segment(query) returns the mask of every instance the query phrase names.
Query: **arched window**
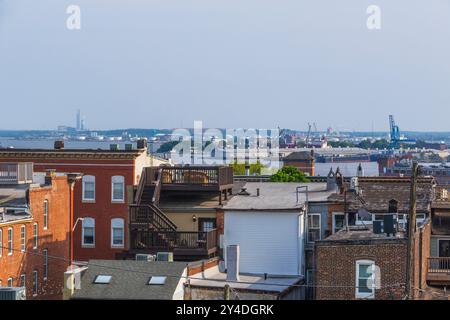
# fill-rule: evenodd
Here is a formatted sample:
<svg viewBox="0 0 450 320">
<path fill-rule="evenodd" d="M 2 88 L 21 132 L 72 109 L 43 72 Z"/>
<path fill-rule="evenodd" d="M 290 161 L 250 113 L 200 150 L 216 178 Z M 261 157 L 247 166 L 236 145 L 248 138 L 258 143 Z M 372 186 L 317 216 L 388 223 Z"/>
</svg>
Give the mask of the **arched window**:
<svg viewBox="0 0 450 320">
<path fill-rule="evenodd" d="M 125 200 L 124 197 L 124 177 L 122 176 L 113 176 L 112 179 L 111 189 L 112 191 L 112 201 L 115 202 L 122 202 Z"/>
<path fill-rule="evenodd" d="M 356 298 L 365 299 L 375 299 L 375 276 L 376 278 L 375 269 L 375 265 L 374 261 L 370 260 L 356 260 L 356 270 L 355 296 Z"/>
<path fill-rule="evenodd" d="M 48 221 L 49 215 L 48 217 L 49 205 L 47 198 L 45 201 L 44 199 L 44 206 L 43 211 L 44 209 L 43 216 L 43 229 L 46 230 L 47 230 L 48 226 Z"/>
<path fill-rule="evenodd" d="M 85 201 L 95 201 L 95 176 L 89 175 L 84 175 L 82 181 L 82 189 L 83 187 L 82 196 L 82 200 Z"/>
<path fill-rule="evenodd" d="M 86 246 L 91 247 L 95 246 L 95 219 L 87 217 L 83 218 L 82 225 L 82 246 Z"/>
<path fill-rule="evenodd" d="M 116 218 L 111 220 L 111 246 L 114 247 L 124 247 L 124 219 L 120 218 Z"/>
<path fill-rule="evenodd" d="M 20 237 L 21 235 L 20 241 L 21 239 L 20 245 L 21 243 L 21 252 L 25 252 L 26 248 L 26 229 L 25 225 L 22 225 L 20 229 L 21 230 Z"/>
<path fill-rule="evenodd" d="M 395 200 L 393 199 L 389 201 L 388 206 L 388 213 L 397 213 L 398 211 L 398 202 Z"/>
</svg>

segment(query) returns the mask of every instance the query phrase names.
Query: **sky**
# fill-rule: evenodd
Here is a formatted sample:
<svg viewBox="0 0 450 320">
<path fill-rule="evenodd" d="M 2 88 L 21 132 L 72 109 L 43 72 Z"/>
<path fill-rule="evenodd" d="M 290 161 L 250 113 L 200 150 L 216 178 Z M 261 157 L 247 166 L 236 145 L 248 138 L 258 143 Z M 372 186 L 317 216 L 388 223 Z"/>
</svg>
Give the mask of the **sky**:
<svg viewBox="0 0 450 320">
<path fill-rule="evenodd" d="M 307 131 L 307 122 L 315 122 L 320 131 L 330 126 L 341 131 L 388 131 L 388 115 L 393 113 L 401 130 L 432 131 L 450 131 L 450 0 L 440 0 L 206 0 L 0 0 L 0 129 L 55 129 L 57 125 L 75 125 L 76 110 L 81 108 L 90 129 L 192 127 L 194 120 L 202 120 L 204 127 L 233 128 L 287 128 Z M 78 5 L 81 10 L 81 30 L 69 30 L 66 26 L 68 5 Z M 381 10 L 381 30 L 369 30 L 366 25 L 368 5 L 377 5 Z"/>
</svg>

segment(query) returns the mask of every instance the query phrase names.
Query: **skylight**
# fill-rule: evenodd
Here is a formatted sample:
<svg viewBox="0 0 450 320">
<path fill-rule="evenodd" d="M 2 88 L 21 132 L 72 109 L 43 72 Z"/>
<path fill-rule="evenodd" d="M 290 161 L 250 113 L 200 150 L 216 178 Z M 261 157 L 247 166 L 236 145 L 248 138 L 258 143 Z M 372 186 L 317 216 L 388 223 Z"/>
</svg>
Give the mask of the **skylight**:
<svg viewBox="0 0 450 320">
<path fill-rule="evenodd" d="M 167 276 L 151 276 L 148 282 L 149 285 L 164 285 L 166 281 Z"/>
<path fill-rule="evenodd" d="M 99 284 L 109 284 L 111 280 L 112 276 L 108 275 L 97 275 L 94 281 L 94 283 Z"/>
</svg>

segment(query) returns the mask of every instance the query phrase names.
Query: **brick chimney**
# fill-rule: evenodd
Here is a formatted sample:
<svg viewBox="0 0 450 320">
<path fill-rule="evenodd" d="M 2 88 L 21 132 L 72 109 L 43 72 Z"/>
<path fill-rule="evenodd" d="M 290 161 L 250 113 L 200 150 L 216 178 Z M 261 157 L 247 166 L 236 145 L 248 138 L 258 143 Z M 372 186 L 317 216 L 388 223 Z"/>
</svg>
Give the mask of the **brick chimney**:
<svg viewBox="0 0 450 320">
<path fill-rule="evenodd" d="M 54 169 L 48 169 L 47 171 L 46 169 L 45 184 L 46 185 L 50 185 L 52 184 L 52 180 L 56 175 L 56 170 Z"/>
</svg>

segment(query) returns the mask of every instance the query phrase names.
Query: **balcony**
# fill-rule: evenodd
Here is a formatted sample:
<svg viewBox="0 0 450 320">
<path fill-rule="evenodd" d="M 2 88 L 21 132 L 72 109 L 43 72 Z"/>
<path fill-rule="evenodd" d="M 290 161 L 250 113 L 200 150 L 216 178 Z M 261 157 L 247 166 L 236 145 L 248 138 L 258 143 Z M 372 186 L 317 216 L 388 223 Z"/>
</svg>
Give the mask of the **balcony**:
<svg viewBox="0 0 450 320">
<path fill-rule="evenodd" d="M 431 284 L 437 284 L 441 285 L 450 284 L 450 257 L 428 257 L 427 277 L 427 281 Z"/>
<path fill-rule="evenodd" d="M 190 231 L 177 231 L 176 225 L 156 206 L 149 204 L 143 204 L 141 205 L 130 205 L 130 251 L 133 253 L 144 253 L 153 254 L 159 252 L 173 252 L 175 260 L 188 261 L 206 258 L 214 256 L 217 251 L 217 230 L 215 229 L 206 232 Z"/>
<path fill-rule="evenodd" d="M 0 163 L 0 184 L 6 184 L 10 185 L 32 183 L 33 181 L 33 163 Z"/>
<path fill-rule="evenodd" d="M 148 253 L 153 254 L 159 252 L 173 252 L 175 260 L 187 261 L 196 260 L 213 256 L 217 250 L 217 230 L 215 229 L 205 232 L 164 231 L 160 231 L 137 229 L 130 230 L 130 250 L 135 253 Z"/>
<path fill-rule="evenodd" d="M 159 172 L 161 170 L 160 182 L 161 180 L 161 191 L 168 190 L 191 191 L 221 191 L 231 189 L 233 184 L 233 170 L 231 167 L 221 166 L 178 166 L 174 167 L 148 167 L 144 169 L 145 181 L 145 185 L 153 185 L 158 182 Z"/>
</svg>

